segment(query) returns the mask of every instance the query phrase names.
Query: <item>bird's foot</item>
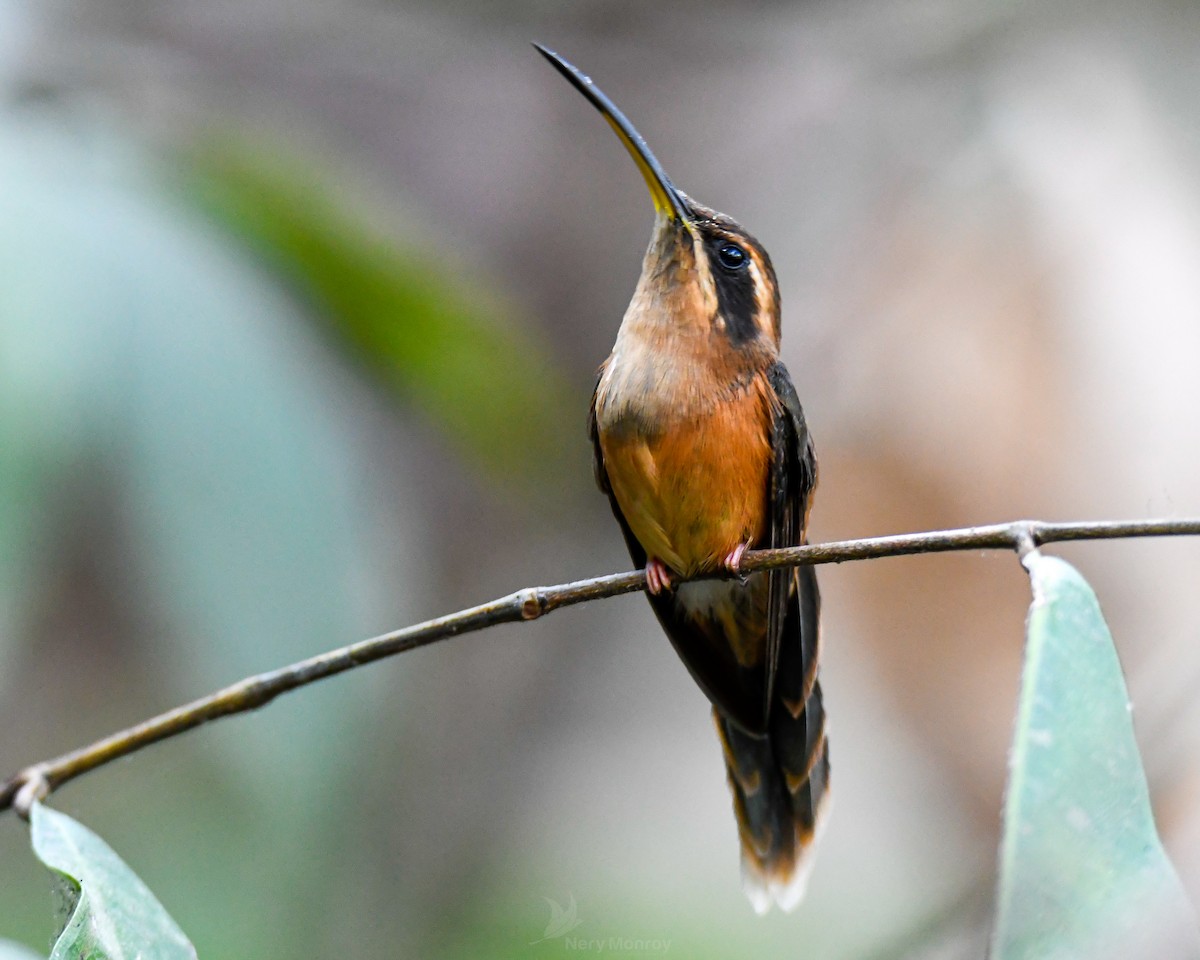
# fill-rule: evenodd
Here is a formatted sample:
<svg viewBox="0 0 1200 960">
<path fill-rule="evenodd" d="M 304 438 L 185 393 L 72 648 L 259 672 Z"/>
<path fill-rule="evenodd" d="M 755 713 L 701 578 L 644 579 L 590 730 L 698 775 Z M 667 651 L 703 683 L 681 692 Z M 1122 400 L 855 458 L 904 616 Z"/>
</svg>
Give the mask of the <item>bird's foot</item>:
<svg viewBox="0 0 1200 960">
<path fill-rule="evenodd" d="M 669 590 L 673 587 L 669 569 L 658 557 L 653 557 L 648 560 L 645 568 L 646 588 L 650 594 L 656 596 L 665 590 Z"/>
<path fill-rule="evenodd" d="M 725 556 L 722 562 L 722 567 L 732 575 L 744 581 L 746 579 L 741 570 L 741 565 L 743 557 L 748 548 L 749 544 L 744 542 L 739 544 Z"/>
</svg>

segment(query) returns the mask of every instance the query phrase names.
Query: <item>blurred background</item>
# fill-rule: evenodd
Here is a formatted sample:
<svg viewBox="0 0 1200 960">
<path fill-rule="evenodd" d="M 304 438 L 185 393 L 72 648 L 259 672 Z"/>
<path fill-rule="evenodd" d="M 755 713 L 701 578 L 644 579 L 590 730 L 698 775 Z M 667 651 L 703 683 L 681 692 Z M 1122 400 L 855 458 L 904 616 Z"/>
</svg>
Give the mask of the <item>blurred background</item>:
<svg viewBox="0 0 1200 960">
<path fill-rule="evenodd" d="M 1190 4 L 917 2 L 713 3 L 237 0 L 0 0 L 0 774 L 77 746 L 244 675 L 509 592 L 628 568 L 618 531 L 592 481 L 585 423 L 589 392 L 633 287 L 653 218 L 637 171 L 594 111 L 527 46 L 539 39 L 587 70 L 632 118 L 682 189 L 741 220 L 772 252 L 784 296 L 784 353 L 815 433 L 822 472 L 810 535 L 835 539 L 1017 519 L 1109 519 L 1200 514 L 1200 377 L 1200 8 Z M 627 956 L 876 958 L 981 956 L 1029 587 L 1013 556 L 963 554 L 824 567 L 826 704 L 831 718 L 835 805 L 806 902 L 794 915 L 756 918 L 740 892 L 735 829 L 709 710 L 638 596 L 582 605 L 531 625 L 493 629 L 355 672 L 103 769 L 63 789 L 53 801 L 107 838 L 158 895 L 206 957 L 553 957 L 580 951 L 545 933 L 555 908 L 576 907 L 572 933 Z M 1192 896 L 1200 895 L 1198 544 L 1193 540 L 1061 547 L 1097 588 L 1126 667 L 1161 831 Z M 46 877 L 12 815 L 0 818 L 0 933 L 43 948 L 51 934 Z"/>
</svg>

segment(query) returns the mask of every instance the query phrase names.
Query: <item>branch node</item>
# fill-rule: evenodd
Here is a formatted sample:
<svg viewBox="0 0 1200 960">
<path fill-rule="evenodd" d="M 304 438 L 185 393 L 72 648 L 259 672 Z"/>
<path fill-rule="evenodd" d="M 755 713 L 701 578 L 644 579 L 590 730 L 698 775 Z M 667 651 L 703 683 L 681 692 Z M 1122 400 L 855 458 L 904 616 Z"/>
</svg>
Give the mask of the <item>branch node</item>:
<svg viewBox="0 0 1200 960">
<path fill-rule="evenodd" d="M 521 618 L 526 621 L 539 618 L 545 611 L 543 602 L 538 588 L 528 588 L 516 593 L 516 599 L 520 607 Z"/>
<path fill-rule="evenodd" d="M 1010 529 L 1013 540 L 1013 545 L 1023 565 L 1027 557 L 1036 552 L 1038 545 L 1038 534 L 1036 521 L 1017 521 L 1012 524 Z"/>
<path fill-rule="evenodd" d="M 33 804 L 45 800 L 51 792 L 51 786 L 43 766 L 39 765 L 27 769 L 18 774 L 17 778 L 21 783 L 12 801 L 12 806 L 15 812 L 23 819 L 29 821 Z"/>
</svg>

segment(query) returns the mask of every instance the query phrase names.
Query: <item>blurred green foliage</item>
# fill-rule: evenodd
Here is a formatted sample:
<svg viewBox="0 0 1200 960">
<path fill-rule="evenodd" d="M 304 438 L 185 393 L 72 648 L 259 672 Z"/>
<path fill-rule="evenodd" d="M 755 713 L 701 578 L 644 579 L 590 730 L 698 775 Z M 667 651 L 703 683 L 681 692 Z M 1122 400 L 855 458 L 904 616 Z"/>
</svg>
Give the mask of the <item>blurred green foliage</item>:
<svg viewBox="0 0 1200 960">
<path fill-rule="evenodd" d="M 203 203 L 316 306 L 316 316 L 368 363 L 381 380 L 419 408 L 468 451 L 520 488 L 558 476 L 565 450 L 582 445 L 582 415 L 587 399 L 571 389 L 531 329 L 506 322 L 495 295 L 487 292 L 469 265 L 440 256 L 437 238 L 418 228 L 401 243 L 384 236 L 337 199 L 347 192 L 345 185 L 302 166 L 298 160 L 229 142 L 195 153 L 196 178 L 190 184 Z"/>
<path fill-rule="evenodd" d="M 38 102 L 0 110 L 0 374 L 0 689 L 21 710 L 22 724 L 12 726 L 11 766 L 48 755 L 237 678 L 408 620 L 423 578 L 393 558 L 422 553 L 417 509 L 378 502 L 347 371 L 330 360 L 329 344 L 349 348 L 373 374 L 455 439 L 462 455 L 514 490 L 547 492 L 569 450 L 583 451 L 583 396 L 574 396 L 538 341 L 510 325 L 482 284 L 451 273 L 428 237 L 411 252 L 383 239 L 362 217 L 334 202 L 341 190 L 275 155 L 228 150 L 182 169 L 179 158 L 155 156 L 89 113 Z M 156 755 L 159 774 L 128 766 L 111 794 L 101 776 L 82 794 L 83 815 L 142 868 L 194 937 L 215 955 L 292 955 L 339 934 L 322 909 L 331 878 L 316 868 L 367 859 L 371 839 L 351 824 L 335 829 L 371 747 L 379 698 L 395 699 L 398 691 L 361 679 L 354 686 L 331 684 Z M 32 709 L 18 690 L 34 621 L 76 598 L 60 583 L 63 542 L 99 566 L 107 588 L 119 592 L 152 627 L 152 637 L 122 637 L 139 659 L 103 662 L 123 679 L 92 683 L 89 668 L 49 686 Z M 45 923 L 35 897 L 5 881 L 4 930 L 33 941 Z M 95 531 L 71 529 L 80 500 L 118 519 L 119 542 L 89 541 Z M 384 567 L 401 576 L 365 575 L 381 539 L 389 545 Z M 386 939 L 406 924 L 402 907 L 372 934 Z M 93 639 L 86 628 L 67 656 L 87 663 Z M 291 917 L 283 934 L 268 918 Z M 190 869 L 175 869 L 185 849 Z"/>
<path fill-rule="evenodd" d="M 0 691 L 14 710 L 7 756 L 14 768 L 247 674 L 366 634 L 366 607 L 383 605 L 363 587 L 382 508 L 368 484 L 359 438 L 346 422 L 347 404 L 301 307 L 267 271 L 246 261 L 230 238 L 180 197 L 170 167 L 88 115 L 36 107 L 0 113 L 0 258 L 6 264 L 0 299 Z M 293 842 L 330 822 L 358 757 L 344 745 L 360 736 L 370 699 L 346 686 L 331 686 L 300 702 L 284 701 L 252 722 L 178 746 L 182 770 L 170 786 L 128 770 L 125 790 L 138 795 L 136 820 L 109 838 L 144 867 L 165 900 L 197 912 L 192 931 L 218 952 L 260 955 L 270 946 L 291 953 L 322 935 L 315 903 L 324 878 L 305 867 L 324 847 Z M 53 574 L 64 546 L 93 564 L 106 589 L 119 593 L 151 629 L 100 651 L 88 626 L 62 637 L 63 653 L 81 668 L 49 683 L 34 673 L 37 698 L 23 696 L 17 672 L 39 615 L 70 616 L 76 597 Z M 217 904 L 249 903 L 279 876 L 292 877 L 273 909 L 301 918 L 285 945 L 262 924 L 263 910 L 225 910 Z M 92 541 L 93 527 L 74 528 L 80 500 L 119 522 L 120 539 Z M 398 616 L 416 582 L 389 585 L 386 613 Z M 180 854 L 162 837 L 190 846 L 195 870 L 173 871 Z M 258 854 L 244 856 L 249 832 Z M 189 807 L 186 825 L 176 815 L 182 803 Z M 102 783 L 86 800 L 106 797 Z"/>
</svg>

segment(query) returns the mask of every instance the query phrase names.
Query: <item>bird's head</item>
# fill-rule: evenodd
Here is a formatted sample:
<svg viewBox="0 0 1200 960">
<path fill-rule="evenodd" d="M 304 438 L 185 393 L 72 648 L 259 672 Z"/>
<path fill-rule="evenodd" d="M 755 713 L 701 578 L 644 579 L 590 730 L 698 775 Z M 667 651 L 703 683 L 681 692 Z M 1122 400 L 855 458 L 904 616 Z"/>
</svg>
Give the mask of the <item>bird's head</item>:
<svg viewBox="0 0 1200 960">
<path fill-rule="evenodd" d="M 780 330 L 780 308 L 777 281 L 769 256 L 759 242 L 730 217 L 703 206 L 675 187 L 642 137 L 615 104 L 586 75 L 557 54 L 536 43 L 535 47 L 603 115 L 636 163 L 650 191 L 656 213 L 656 223 L 631 309 L 656 321 L 722 333 L 734 347 L 778 345 Z"/>
</svg>

